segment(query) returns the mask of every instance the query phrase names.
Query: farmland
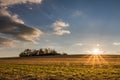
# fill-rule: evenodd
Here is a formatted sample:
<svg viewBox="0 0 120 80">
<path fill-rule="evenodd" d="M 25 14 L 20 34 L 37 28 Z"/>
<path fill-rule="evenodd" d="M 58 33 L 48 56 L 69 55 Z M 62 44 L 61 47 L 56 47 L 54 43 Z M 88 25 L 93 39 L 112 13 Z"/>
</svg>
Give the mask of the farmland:
<svg viewBox="0 0 120 80">
<path fill-rule="evenodd" d="M 17 58 L 1 58 L 0 61 L 0 80 L 120 80 L 120 56 L 112 55 L 103 55 L 99 56 L 83 55 L 73 55 L 69 56 L 65 55 L 67 56 L 51 56 L 33 57 L 25 58 L 27 57 Z"/>
</svg>

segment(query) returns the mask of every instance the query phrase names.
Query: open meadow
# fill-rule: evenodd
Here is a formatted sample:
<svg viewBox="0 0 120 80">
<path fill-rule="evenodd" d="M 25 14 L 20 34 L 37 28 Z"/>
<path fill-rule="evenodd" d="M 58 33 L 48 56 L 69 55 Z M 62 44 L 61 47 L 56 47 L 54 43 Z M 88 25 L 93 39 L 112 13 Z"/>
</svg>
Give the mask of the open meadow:
<svg viewBox="0 0 120 80">
<path fill-rule="evenodd" d="M 0 0 L 0 80 L 120 80 L 120 0 Z"/>
<path fill-rule="evenodd" d="M 65 55 L 67 56 L 49 56 L 35 57 L 31 57 L 25 58 L 27 57 L 15 58 L 1 58 L 0 61 L 0 80 L 120 80 L 120 56 L 104 55 L 75 55 L 70 56 Z"/>
</svg>

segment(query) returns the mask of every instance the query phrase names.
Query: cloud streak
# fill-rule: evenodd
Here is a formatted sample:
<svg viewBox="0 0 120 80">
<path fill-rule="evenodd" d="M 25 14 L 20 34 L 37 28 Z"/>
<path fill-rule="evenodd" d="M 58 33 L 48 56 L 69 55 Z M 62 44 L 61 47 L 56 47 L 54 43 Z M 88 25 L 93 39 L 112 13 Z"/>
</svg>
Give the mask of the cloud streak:
<svg viewBox="0 0 120 80">
<path fill-rule="evenodd" d="M 77 11 L 73 12 L 72 17 L 78 17 L 82 16 L 83 12 L 79 10 L 75 10 Z"/>
<path fill-rule="evenodd" d="M 68 30 L 63 29 L 69 27 L 69 24 L 62 21 L 58 21 L 60 20 L 56 21 L 55 21 L 52 26 L 54 30 L 54 34 L 59 35 L 69 34 L 72 33 Z"/>
<path fill-rule="evenodd" d="M 79 46 L 83 46 L 83 43 L 77 43 L 74 45 Z"/>
<path fill-rule="evenodd" d="M 20 4 L 31 3 L 39 4 L 43 1 L 41 0 L 1 0 L 0 3 L 1 6 L 9 6 L 17 4 Z"/>
<path fill-rule="evenodd" d="M 120 46 L 120 42 L 114 42 L 113 45 L 118 46 Z"/>
<path fill-rule="evenodd" d="M 9 39 L 1 37 L 0 38 L 0 47 L 14 47 L 14 43 L 17 41 Z"/>
</svg>

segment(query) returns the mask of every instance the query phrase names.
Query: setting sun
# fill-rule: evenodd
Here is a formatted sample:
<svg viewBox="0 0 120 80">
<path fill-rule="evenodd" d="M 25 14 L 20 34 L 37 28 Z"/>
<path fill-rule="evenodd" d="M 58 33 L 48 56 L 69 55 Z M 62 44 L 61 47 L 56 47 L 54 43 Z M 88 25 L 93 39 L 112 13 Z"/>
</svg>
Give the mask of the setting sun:
<svg viewBox="0 0 120 80">
<path fill-rule="evenodd" d="M 104 52 L 99 49 L 94 49 L 91 51 L 93 53 L 91 54 L 98 55 L 102 53 Z"/>
</svg>

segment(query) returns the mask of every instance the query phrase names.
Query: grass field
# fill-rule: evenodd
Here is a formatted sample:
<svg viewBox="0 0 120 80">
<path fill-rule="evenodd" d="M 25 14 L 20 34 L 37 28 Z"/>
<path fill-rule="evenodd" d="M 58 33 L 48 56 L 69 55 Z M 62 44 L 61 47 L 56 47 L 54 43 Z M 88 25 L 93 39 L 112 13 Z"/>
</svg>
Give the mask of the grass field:
<svg viewBox="0 0 120 80">
<path fill-rule="evenodd" d="M 80 56 L 76 55 L 78 56 L 57 56 L 39 57 L 21 58 L 6 58 L 0 59 L 0 80 L 120 80 L 120 56 L 110 55 L 95 56 L 85 55 Z"/>
</svg>

